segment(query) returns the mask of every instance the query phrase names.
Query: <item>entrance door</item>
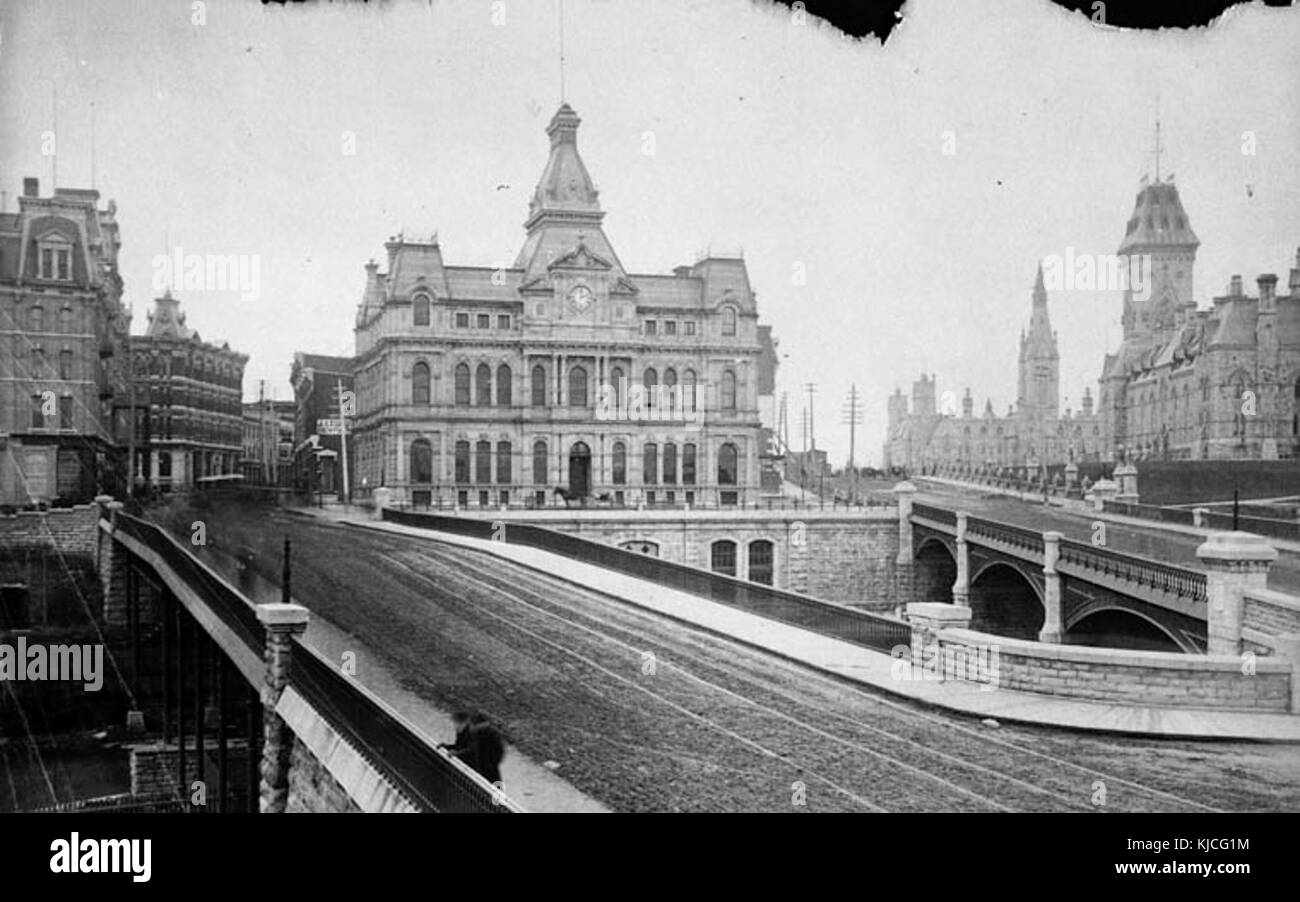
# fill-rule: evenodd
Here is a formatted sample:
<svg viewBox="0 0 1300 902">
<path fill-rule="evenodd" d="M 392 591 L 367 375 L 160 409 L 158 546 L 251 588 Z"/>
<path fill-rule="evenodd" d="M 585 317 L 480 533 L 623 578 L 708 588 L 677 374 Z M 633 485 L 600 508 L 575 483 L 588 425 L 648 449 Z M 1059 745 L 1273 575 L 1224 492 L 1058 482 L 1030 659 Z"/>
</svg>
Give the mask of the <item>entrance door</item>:
<svg viewBox="0 0 1300 902">
<path fill-rule="evenodd" d="M 569 459 L 569 491 L 572 496 L 586 497 L 590 492 L 590 475 L 591 455 L 589 447 L 584 442 L 576 442 L 571 448 Z"/>
</svg>

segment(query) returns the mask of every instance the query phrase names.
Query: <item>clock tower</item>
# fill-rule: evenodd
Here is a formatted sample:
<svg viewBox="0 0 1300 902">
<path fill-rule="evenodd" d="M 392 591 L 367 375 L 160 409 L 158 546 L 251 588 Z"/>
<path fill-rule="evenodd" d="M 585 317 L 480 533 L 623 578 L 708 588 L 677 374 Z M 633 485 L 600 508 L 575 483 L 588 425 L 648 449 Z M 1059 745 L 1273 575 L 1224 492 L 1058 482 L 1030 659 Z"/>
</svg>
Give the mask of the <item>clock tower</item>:
<svg viewBox="0 0 1300 902">
<path fill-rule="evenodd" d="M 1037 421 L 1055 420 L 1059 415 L 1059 357 L 1056 334 L 1051 328 L 1042 268 L 1040 263 L 1034 288 L 1031 318 L 1027 333 L 1022 332 L 1019 356 L 1019 371 L 1017 408 L 1022 417 Z"/>
</svg>

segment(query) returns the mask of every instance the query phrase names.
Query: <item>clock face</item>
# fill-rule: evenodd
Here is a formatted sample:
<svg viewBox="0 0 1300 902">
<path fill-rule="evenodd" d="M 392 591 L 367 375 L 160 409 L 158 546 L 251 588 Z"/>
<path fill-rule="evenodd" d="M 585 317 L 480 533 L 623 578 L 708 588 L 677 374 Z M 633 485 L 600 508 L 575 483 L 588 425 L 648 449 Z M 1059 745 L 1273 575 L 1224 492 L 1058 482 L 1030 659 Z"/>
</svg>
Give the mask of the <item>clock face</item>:
<svg viewBox="0 0 1300 902">
<path fill-rule="evenodd" d="M 580 284 L 574 287 L 569 294 L 569 298 L 575 309 L 581 312 L 585 312 L 591 305 L 594 301 L 594 296 L 589 288 L 585 285 Z"/>
</svg>

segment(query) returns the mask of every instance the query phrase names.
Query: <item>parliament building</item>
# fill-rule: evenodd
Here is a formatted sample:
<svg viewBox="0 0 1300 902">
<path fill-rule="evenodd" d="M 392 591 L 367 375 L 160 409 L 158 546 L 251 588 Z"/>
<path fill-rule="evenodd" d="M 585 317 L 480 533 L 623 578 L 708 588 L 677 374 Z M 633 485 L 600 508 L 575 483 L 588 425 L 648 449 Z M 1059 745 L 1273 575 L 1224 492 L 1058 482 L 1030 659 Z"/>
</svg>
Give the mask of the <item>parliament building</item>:
<svg viewBox="0 0 1300 902">
<path fill-rule="evenodd" d="M 393 490 L 396 503 L 477 508 L 552 506 L 571 502 L 658 506 L 742 506 L 758 501 L 762 436 L 759 397 L 764 361 L 772 361 L 770 330 L 759 327 L 756 300 L 743 259 L 711 255 L 662 275 L 628 271 L 604 232 L 598 194 L 577 147 L 578 115 L 564 103 L 549 123 L 550 152 L 529 207 L 521 251 L 509 269 L 445 264 L 437 237 L 424 241 L 401 237 L 388 241 L 386 269 L 370 261 L 355 326 L 354 494 L 364 496 L 380 485 Z"/>
</svg>

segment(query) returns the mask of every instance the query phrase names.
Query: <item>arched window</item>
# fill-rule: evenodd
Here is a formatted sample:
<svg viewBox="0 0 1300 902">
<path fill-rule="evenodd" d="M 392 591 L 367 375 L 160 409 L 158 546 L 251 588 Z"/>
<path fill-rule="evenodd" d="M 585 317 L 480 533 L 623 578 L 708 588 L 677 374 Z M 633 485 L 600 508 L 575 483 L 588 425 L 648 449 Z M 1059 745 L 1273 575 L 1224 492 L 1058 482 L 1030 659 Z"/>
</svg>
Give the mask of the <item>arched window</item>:
<svg viewBox="0 0 1300 902">
<path fill-rule="evenodd" d="M 533 443 L 532 460 L 533 482 L 538 485 L 545 485 L 547 481 L 548 458 L 546 441 L 538 440 Z"/>
<path fill-rule="evenodd" d="M 722 311 L 722 336 L 731 337 L 737 335 L 737 314 L 735 308 L 731 307 L 725 307 Z"/>
<path fill-rule="evenodd" d="M 409 449 L 410 481 L 416 484 L 428 484 L 432 482 L 432 447 L 428 440 L 422 438 L 413 441 Z"/>
<path fill-rule="evenodd" d="M 688 443 L 683 446 L 682 460 L 682 483 L 685 485 L 694 485 L 696 482 L 696 445 L 692 443 Z"/>
<path fill-rule="evenodd" d="M 454 402 L 456 406 L 470 406 L 470 371 L 468 365 L 460 362 L 456 367 L 454 373 Z"/>
<path fill-rule="evenodd" d="M 644 369 L 643 376 L 643 384 L 645 397 L 644 402 L 646 410 L 651 410 L 657 407 L 656 391 L 658 384 L 658 376 L 657 371 L 652 367 Z"/>
<path fill-rule="evenodd" d="M 643 484 L 648 485 L 656 485 L 658 480 L 657 475 L 658 448 L 655 442 L 648 442 L 644 444 L 643 453 Z"/>
<path fill-rule="evenodd" d="M 497 482 L 501 484 L 509 484 L 512 480 L 512 463 L 511 459 L 512 451 L 511 442 L 501 441 L 497 443 Z"/>
<path fill-rule="evenodd" d="M 428 326 L 430 323 L 430 298 L 424 294 L 418 294 L 413 300 L 413 320 L 415 326 Z"/>
<path fill-rule="evenodd" d="M 65 349 L 60 352 L 59 359 L 59 378 L 62 380 L 72 380 L 73 354 L 71 350 Z"/>
<path fill-rule="evenodd" d="M 491 442 L 481 439 L 476 445 L 475 452 L 475 482 L 482 484 L 491 483 Z"/>
<path fill-rule="evenodd" d="M 73 313 L 72 307 L 67 306 L 63 306 L 60 312 L 60 330 L 65 333 L 73 331 L 72 327 Z"/>
<path fill-rule="evenodd" d="M 612 459 L 612 482 L 616 485 L 626 485 L 626 467 L 627 461 L 626 444 L 622 441 L 618 441 L 613 444 Z"/>
<path fill-rule="evenodd" d="M 546 394 L 546 372 L 544 367 L 536 364 L 531 371 L 531 406 L 536 407 L 547 407 Z"/>
<path fill-rule="evenodd" d="M 664 443 L 663 454 L 663 483 L 666 485 L 672 485 L 676 484 L 677 478 L 677 456 L 675 443 L 670 442 Z"/>
<path fill-rule="evenodd" d="M 719 485 L 737 485 L 737 449 L 732 443 L 725 443 L 719 448 L 717 467 L 717 481 Z"/>
<path fill-rule="evenodd" d="M 622 411 L 625 388 L 623 384 L 625 377 L 624 371 L 619 367 L 614 367 L 610 372 L 610 378 L 612 386 L 612 398 L 614 405 L 616 411 Z"/>
<path fill-rule="evenodd" d="M 697 409 L 697 381 L 696 376 L 693 370 L 687 369 L 683 375 L 683 410 L 688 413 L 694 413 Z"/>
<path fill-rule="evenodd" d="M 467 484 L 470 480 L 470 448 L 468 440 L 456 441 L 454 462 L 455 470 L 455 483 L 460 484 Z"/>
<path fill-rule="evenodd" d="M 736 411 L 736 381 L 734 373 L 730 370 L 725 370 L 722 375 L 721 381 L 720 398 L 721 409 L 725 411 Z"/>
<path fill-rule="evenodd" d="M 412 405 L 425 406 L 430 405 L 430 371 L 428 365 L 423 362 L 417 362 L 412 369 Z"/>
<path fill-rule="evenodd" d="M 512 373 L 510 367 L 504 363 L 497 367 L 497 405 L 507 407 L 512 405 Z"/>
<path fill-rule="evenodd" d="M 711 544 L 711 570 L 715 572 L 734 577 L 736 573 L 736 542 L 724 539 L 715 541 Z"/>
<path fill-rule="evenodd" d="M 580 366 L 574 366 L 569 372 L 569 406 L 579 408 L 588 406 L 588 382 L 586 369 Z"/>
<path fill-rule="evenodd" d="M 43 308 L 38 305 L 32 307 L 29 314 L 29 330 L 35 332 L 39 332 L 43 331 L 44 327 Z"/>
<path fill-rule="evenodd" d="M 487 364 L 481 362 L 476 369 L 475 378 L 475 405 L 480 406 L 490 406 L 492 402 L 491 369 Z"/>
<path fill-rule="evenodd" d="M 751 582 L 760 583 L 766 585 L 773 585 L 774 569 L 774 547 L 772 541 L 759 539 L 750 542 L 748 552 L 749 557 L 748 566 L 748 577 Z"/>
<path fill-rule="evenodd" d="M 670 367 L 665 370 L 664 379 L 664 401 L 670 415 L 681 408 L 680 402 L 677 396 L 678 377 L 675 369 Z"/>
</svg>

